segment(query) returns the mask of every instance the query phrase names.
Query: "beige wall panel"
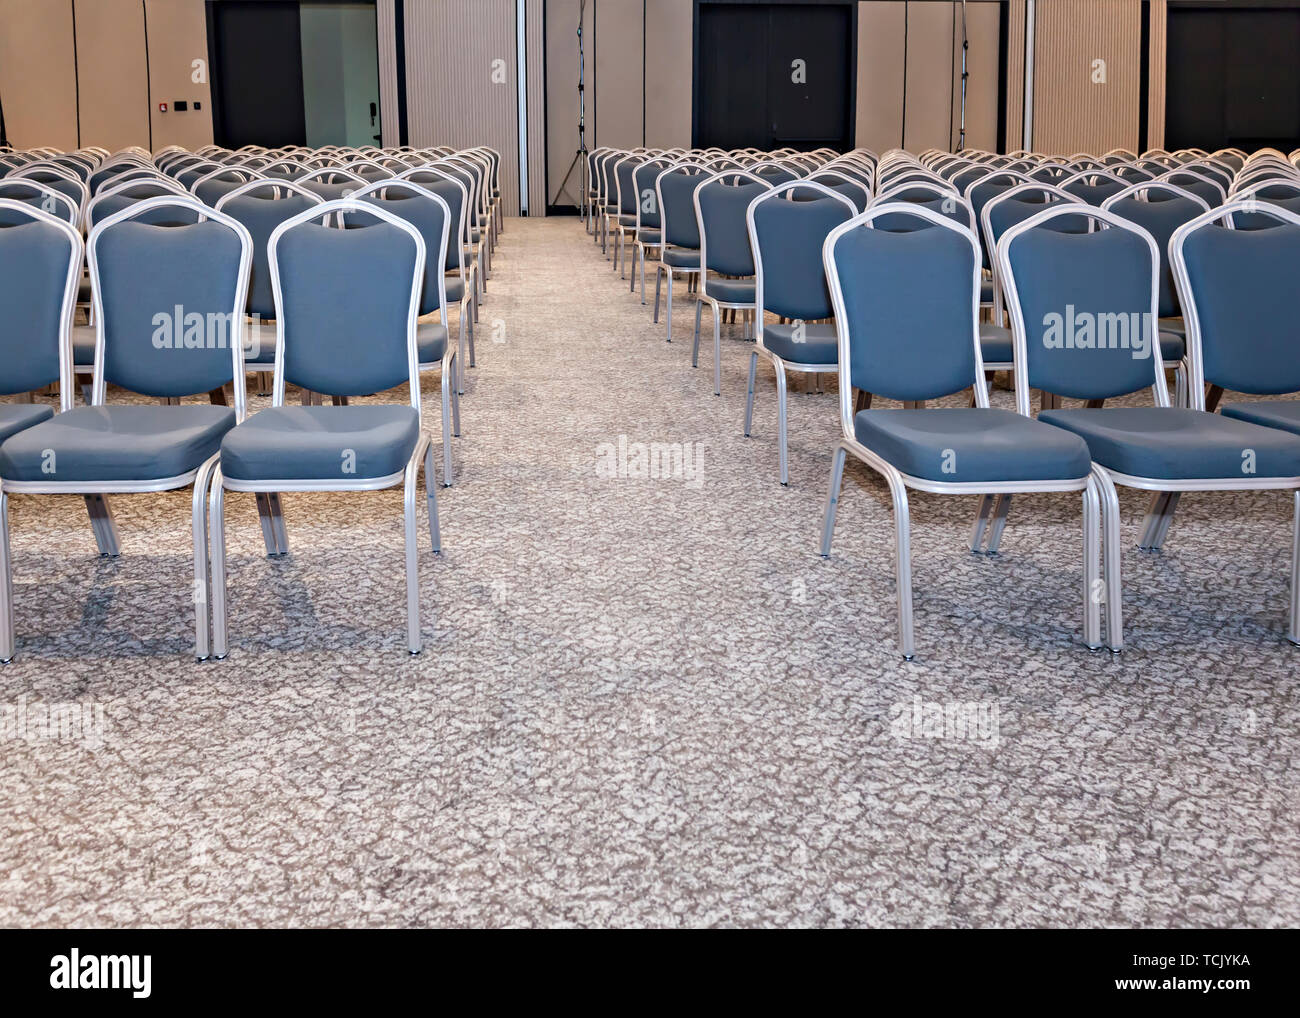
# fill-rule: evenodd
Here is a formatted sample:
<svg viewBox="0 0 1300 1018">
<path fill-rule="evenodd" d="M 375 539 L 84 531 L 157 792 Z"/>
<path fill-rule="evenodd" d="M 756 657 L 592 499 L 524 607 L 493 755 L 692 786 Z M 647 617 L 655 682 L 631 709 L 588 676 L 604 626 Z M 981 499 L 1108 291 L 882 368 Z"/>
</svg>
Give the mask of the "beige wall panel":
<svg viewBox="0 0 1300 1018">
<path fill-rule="evenodd" d="M 205 4 L 202 0 L 147 0 L 146 7 L 153 146 L 156 151 L 170 144 L 195 149 L 213 142 L 210 83 L 212 70 L 207 65 L 208 58 Z M 171 107 L 166 115 L 157 111 L 158 102 L 173 102 L 178 99 L 201 102 L 203 109 L 178 113 Z M 196 60 L 202 60 L 203 82 L 194 82 Z"/>
<path fill-rule="evenodd" d="M 979 2 L 967 4 L 966 33 L 969 44 L 967 70 L 966 147 L 990 150 L 997 148 L 998 106 L 998 85 L 1002 55 L 999 50 L 999 4 Z M 950 147 L 955 151 L 960 141 L 961 85 L 961 13 L 959 4 L 956 8 L 953 45 L 953 125 Z"/>
<path fill-rule="evenodd" d="M 501 188 L 506 215 L 518 215 L 518 161 L 516 11 L 513 0 L 425 0 L 405 6 L 408 127 L 412 146 L 448 145 L 460 148 L 488 145 L 501 153 Z M 501 81 L 493 81 L 494 69 Z"/>
<path fill-rule="evenodd" d="M 628 148 L 643 146 L 645 133 L 643 98 L 643 0 L 595 0 L 595 88 L 598 99 L 596 115 L 596 141 L 600 145 Z"/>
<path fill-rule="evenodd" d="M 397 96 L 397 57 L 395 11 L 395 0 L 376 0 L 376 18 L 380 97 L 380 129 L 383 147 L 397 147 L 400 143 L 400 120 Z"/>
<path fill-rule="evenodd" d="M 527 0 L 526 8 L 527 110 L 527 159 L 528 181 L 527 210 L 531 216 L 545 215 L 546 199 L 546 129 L 544 43 L 545 0 Z"/>
<path fill-rule="evenodd" d="M 16 148 L 50 146 L 74 150 L 78 146 L 77 105 L 72 8 L 70 3 L 54 3 L 49 0 L 0 0 L 0 94 L 4 95 L 7 137 Z"/>
<path fill-rule="evenodd" d="M 1167 0 L 1150 0 L 1148 122 L 1148 148 L 1164 147 L 1165 133 L 1167 53 Z"/>
<path fill-rule="evenodd" d="M 146 52 L 144 8 L 140 0 L 75 0 L 77 41 L 77 75 L 81 144 L 102 146 L 114 151 L 133 145 L 148 147 L 150 143 L 150 99 Z"/>
<path fill-rule="evenodd" d="M 1079 151 L 1102 153 L 1116 147 L 1134 148 L 1138 144 L 1141 0 L 1041 0 L 1036 6 L 1033 148 L 1043 153 L 1067 155 Z M 1106 61 L 1106 84 L 1093 83 L 1093 60 Z"/>
<path fill-rule="evenodd" d="M 858 6 L 858 37 L 855 145 L 871 149 L 878 154 L 901 145 L 903 132 L 903 101 L 906 7 L 904 0 L 876 0 L 876 2 L 860 2 Z"/>
<path fill-rule="evenodd" d="M 581 186 L 581 170 L 576 166 L 569 173 L 578 145 L 579 102 L 577 90 L 579 65 L 576 31 L 579 14 L 579 0 L 548 0 L 546 5 L 546 83 L 547 153 L 547 200 L 550 205 L 578 205 Z M 584 22 L 584 37 L 586 80 L 586 142 L 589 149 L 596 149 L 594 108 L 599 105 L 594 84 L 593 37 L 594 5 L 588 2 Z"/>
<path fill-rule="evenodd" d="M 906 36 L 906 78 L 903 132 L 905 149 L 918 153 L 929 148 L 948 149 L 953 114 L 951 78 L 953 61 L 954 10 L 951 2 L 908 2 L 907 7 Z"/>
<path fill-rule="evenodd" d="M 693 89 L 693 0 L 646 0 L 645 144 L 651 148 L 688 147 L 692 144 Z"/>
<path fill-rule="evenodd" d="M 1008 15 L 1007 51 L 1005 57 L 1007 67 L 1005 152 L 1017 151 L 1023 147 L 1024 89 L 1025 80 L 1026 18 L 1025 0 L 1009 0 Z"/>
</svg>

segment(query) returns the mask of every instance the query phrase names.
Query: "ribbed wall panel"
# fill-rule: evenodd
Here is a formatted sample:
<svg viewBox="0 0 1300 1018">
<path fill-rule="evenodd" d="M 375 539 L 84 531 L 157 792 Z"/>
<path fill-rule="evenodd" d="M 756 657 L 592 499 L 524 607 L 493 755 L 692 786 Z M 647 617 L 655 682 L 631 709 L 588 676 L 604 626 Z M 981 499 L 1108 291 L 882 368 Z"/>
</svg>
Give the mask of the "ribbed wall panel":
<svg viewBox="0 0 1300 1018">
<path fill-rule="evenodd" d="M 405 5 L 408 130 L 412 146 L 448 145 L 463 149 L 486 144 L 501 153 L 500 181 L 505 213 L 518 215 L 518 161 L 516 7 L 514 0 L 419 0 Z M 502 80 L 493 82 L 494 67 Z"/>
<path fill-rule="evenodd" d="M 1138 119 L 1140 88 L 1141 0 L 1041 0 L 1036 4 L 1034 64 L 1035 73 L 1033 149 L 1040 152 L 1065 155 L 1080 151 L 1103 153 L 1115 147 L 1135 148 L 1138 143 Z M 1099 58 L 1106 63 L 1106 84 L 1093 83 L 1093 62 Z"/>
<path fill-rule="evenodd" d="M 1015 151 L 1023 147 L 1025 63 L 1025 49 L 1026 13 L 1025 0 L 1009 0 L 1008 14 L 1006 96 L 1005 133 L 1005 151 Z"/>
<path fill-rule="evenodd" d="M 395 10 L 395 0 L 376 0 L 377 38 L 380 98 L 380 121 L 383 147 L 397 147 L 400 143 L 400 122 L 398 104 Z"/>
<path fill-rule="evenodd" d="M 545 80 L 545 0 L 527 0 L 526 15 L 527 93 L 527 119 L 528 209 L 531 216 L 545 215 L 546 199 L 546 105 Z"/>
<path fill-rule="evenodd" d="M 1164 147 L 1165 132 L 1167 56 L 1167 0 L 1150 0 L 1150 24 L 1148 66 L 1149 74 L 1147 144 L 1149 148 Z"/>
</svg>

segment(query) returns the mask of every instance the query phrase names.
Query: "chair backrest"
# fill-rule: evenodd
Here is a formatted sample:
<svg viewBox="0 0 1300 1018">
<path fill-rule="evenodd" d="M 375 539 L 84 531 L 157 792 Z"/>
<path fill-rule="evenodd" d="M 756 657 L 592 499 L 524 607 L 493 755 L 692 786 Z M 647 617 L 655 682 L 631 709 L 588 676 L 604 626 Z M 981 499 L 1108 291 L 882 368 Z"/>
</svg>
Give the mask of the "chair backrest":
<svg viewBox="0 0 1300 1018">
<path fill-rule="evenodd" d="M 872 201 L 869 207 L 887 203 L 904 203 L 928 208 L 955 220 L 968 228 L 974 229 L 976 222 L 973 211 L 965 199 L 951 190 L 929 183 L 917 182 L 901 186 L 897 191 L 880 195 Z M 901 232 L 929 227 L 928 220 L 917 216 L 887 214 L 873 220 L 873 228 Z"/>
<path fill-rule="evenodd" d="M 409 384 L 411 405 L 420 408 L 419 369 L 416 328 L 426 261 L 425 243 L 418 229 L 382 206 L 350 198 L 327 202 L 285 221 L 273 232 L 268 247 L 277 312 L 277 345 L 273 404 L 283 405 L 286 380 L 314 392 L 342 396 L 361 396 Z M 363 229 L 342 229 L 317 224 L 321 216 L 367 213 L 384 221 Z"/>
<path fill-rule="evenodd" d="M 1128 185 L 1120 178 L 1104 171 L 1094 169 L 1082 171 L 1056 184 L 1064 191 L 1074 196 L 1089 205 L 1101 206 L 1105 200 L 1125 189 Z"/>
<path fill-rule="evenodd" d="M 1296 322 L 1300 320 L 1300 287 L 1296 287 L 1295 268 L 1300 258 L 1300 216 L 1291 210 L 1261 205 L 1257 214 L 1273 216 L 1278 224 L 1271 229 L 1242 231 L 1221 226 L 1222 216 L 1247 205 L 1236 201 L 1205 213 L 1178 228 L 1170 242 L 1170 257 L 1187 328 L 1189 384 L 1194 406 L 1204 408 L 1203 383 L 1207 381 L 1233 391 L 1256 394 L 1280 394 L 1300 391 L 1300 349 L 1296 341 Z"/>
<path fill-rule="evenodd" d="M 164 196 L 191 197 L 180 185 L 165 178 L 129 180 L 103 188 L 89 201 L 84 212 L 87 229 L 92 229 L 107 218 L 149 198 Z M 170 203 L 154 208 L 147 221 L 158 225 L 175 225 L 198 222 L 198 215 L 191 211 L 192 206 L 185 203 Z"/>
<path fill-rule="evenodd" d="M 1177 316 L 1181 311 L 1169 260 L 1169 243 L 1177 228 L 1210 210 L 1208 204 L 1195 195 L 1169 183 L 1152 181 L 1133 185 L 1107 199 L 1100 207 L 1113 211 L 1144 228 L 1155 239 L 1160 256 L 1159 314 L 1162 318 Z"/>
<path fill-rule="evenodd" d="M 655 184 L 663 227 L 663 239 L 669 245 L 691 249 L 699 249 L 700 237 L 694 209 L 694 189 L 707 176 L 707 169 L 701 163 L 687 162 L 677 164 L 657 175 Z"/>
<path fill-rule="evenodd" d="M 196 178 L 190 186 L 190 191 L 205 204 L 212 207 L 216 206 L 221 197 L 233 191 L 240 186 L 256 177 L 251 171 L 234 168 L 222 167 Z"/>
<path fill-rule="evenodd" d="M 974 232 L 941 213 L 912 204 L 884 202 L 839 226 L 828 235 L 823 248 L 823 261 L 834 307 L 839 345 L 841 423 L 846 438 L 854 439 L 852 388 L 903 401 L 935 399 L 974 385 L 978 406 L 988 406 L 978 339 L 980 252 Z M 925 220 L 929 227 L 906 230 L 874 229 L 875 221 L 886 216 L 910 216 Z"/>
<path fill-rule="evenodd" d="M 806 182 L 819 184 L 848 199 L 854 205 L 855 213 L 865 211 L 871 200 L 870 188 L 860 180 L 834 170 L 821 170 L 806 179 Z M 792 200 L 798 201 L 811 200 L 820 200 L 821 195 L 818 188 L 796 188 L 791 193 Z"/>
<path fill-rule="evenodd" d="M 728 170 L 699 182 L 694 193 L 694 203 L 700 239 L 702 269 L 732 276 L 748 277 L 754 275 L 754 264 L 746 222 L 746 210 L 753 199 L 771 187 L 767 183 L 743 171 Z"/>
<path fill-rule="evenodd" d="M 394 215 L 417 227 L 425 244 L 426 256 L 421 302 L 419 308 L 420 316 L 438 312 L 446 322 L 446 291 L 445 268 L 450 237 L 453 233 L 453 219 L 450 208 L 442 198 L 422 185 L 408 180 L 393 179 L 377 182 L 356 193 L 355 198 L 387 209 Z"/>
<path fill-rule="evenodd" d="M 80 233 L 69 222 L 22 201 L 0 197 L 0 221 L 11 223 L 0 231 L 0 358 L 0 394 L 29 392 L 59 381 L 62 410 L 71 409 L 73 388 L 70 335 L 84 250 Z"/>
<path fill-rule="evenodd" d="M 763 310 L 794 319 L 813 320 L 831 317 L 833 312 L 823 266 L 820 255 L 826 238 L 834 228 L 856 215 L 858 211 L 851 200 L 826 186 L 810 182 L 789 182 L 757 196 L 750 203 L 746 212 L 747 230 L 754 260 L 759 329 L 761 338 Z M 820 194 L 816 199 L 788 200 L 795 190 Z"/>
<path fill-rule="evenodd" d="M 443 268 L 444 272 L 457 272 L 464 276 L 464 246 L 469 240 L 466 212 L 469 196 L 468 190 L 463 181 L 448 170 L 437 166 L 417 166 L 400 174 L 396 179 L 409 180 L 441 198 L 446 204 L 450 213 L 450 229 Z"/>
<path fill-rule="evenodd" d="M 1279 225 L 1279 220 L 1266 212 L 1257 211 L 1260 202 L 1300 213 L 1300 180 L 1264 179 L 1257 183 L 1248 185 L 1233 194 L 1231 201 L 1245 203 L 1247 211 L 1235 213 L 1232 217 L 1233 228 L 1246 231 L 1272 228 Z"/>
<path fill-rule="evenodd" d="M 275 304 L 270 275 L 267 247 L 271 234 L 279 224 L 323 201 L 313 193 L 288 181 L 276 181 L 263 179 L 246 183 L 218 200 L 216 207 L 242 224 L 252 238 L 253 246 L 247 304 L 247 312 L 268 320 L 275 316 Z"/>
<path fill-rule="evenodd" d="M 23 203 L 64 220 L 75 226 L 80 226 L 83 209 L 65 194 L 40 182 L 21 178 L 0 178 L 0 198 Z M 26 213 L 15 210 L 0 211 L 0 226 L 10 226 L 30 221 Z"/>
<path fill-rule="evenodd" d="M 164 195 L 145 199 L 102 220 L 90 233 L 87 245 L 97 331 L 92 403 L 103 404 L 107 382 L 136 393 L 157 397 L 176 397 L 208 392 L 234 380 L 236 418 L 242 419 L 244 411 L 243 349 L 244 319 L 253 245 L 249 233 L 235 218 L 205 207 L 194 196 Z M 168 220 L 184 225 L 161 226 L 151 223 L 158 211 L 169 211 Z"/>
<path fill-rule="evenodd" d="M 1170 405 L 1157 338 L 1159 253 L 1153 236 L 1114 212 L 1074 203 L 1053 205 L 1004 232 L 996 248 L 999 276 L 1011 313 L 1015 352 L 1016 397 L 1019 411 L 1028 415 L 1030 386 L 1068 398 L 1107 400 L 1154 385 L 1157 405 Z M 1075 233 L 1053 228 L 1060 220 L 1084 214 L 1098 227 L 1091 232 Z"/>
<path fill-rule="evenodd" d="M 639 155 L 629 155 L 618 161 L 615 167 L 615 180 L 618 208 L 621 215 L 635 216 L 637 211 L 637 199 L 638 191 L 635 185 L 634 176 L 635 171 L 645 158 Z"/>
</svg>

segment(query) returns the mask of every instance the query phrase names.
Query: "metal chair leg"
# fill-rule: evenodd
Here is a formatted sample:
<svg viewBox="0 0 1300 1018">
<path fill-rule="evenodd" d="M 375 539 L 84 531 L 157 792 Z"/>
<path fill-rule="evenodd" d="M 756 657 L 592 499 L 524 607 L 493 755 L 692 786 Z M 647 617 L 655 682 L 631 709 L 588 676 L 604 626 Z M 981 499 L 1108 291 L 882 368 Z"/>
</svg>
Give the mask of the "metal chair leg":
<svg viewBox="0 0 1300 1018">
<path fill-rule="evenodd" d="M 454 373 L 454 354 L 449 350 L 443 360 L 441 374 L 441 409 L 443 448 L 444 459 L 443 486 L 450 487 L 453 482 L 452 448 L 451 441 L 451 383 Z"/>
<path fill-rule="evenodd" d="M 9 527 L 8 496 L 0 487 L 0 663 L 8 664 L 14 658 L 15 650 L 12 573 Z"/>
<path fill-rule="evenodd" d="M 1101 533 L 1100 506 L 1100 493 L 1095 477 L 1090 476 L 1082 497 L 1083 555 L 1084 641 L 1090 650 L 1101 649 L 1101 616 L 1100 603 L 1104 598 L 1104 584 L 1100 577 Z"/>
<path fill-rule="evenodd" d="M 834 453 L 827 499 L 825 508 L 823 528 L 820 547 L 820 553 L 823 558 L 829 557 L 841 490 L 847 451 L 841 444 Z"/>
<path fill-rule="evenodd" d="M 408 650 L 413 655 L 418 654 L 422 648 L 419 613 L 419 589 L 418 568 L 416 490 L 419 461 L 418 454 L 407 464 L 404 481 L 404 515 L 405 561 L 407 596 L 407 622 Z M 430 448 L 427 436 L 421 436 L 426 449 Z"/>
<path fill-rule="evenodd" d="M 887 474 L 892 497 L 895 520 L 896 551 L 896 581 L 898 606 L 900 648 L 905 661 L 913 660 L 915 654 L 911 578 L 910 549 L 910 514 L 906 489 L 901 479 Z"/>
<path fill-rule="evenodd" d="M 212 656 L 219 660 L 228 656 L 226 553 L 223 476 L 219 464 L 211 477 L 208 510 L 210 538 L 209 545 L 212 636 Z"/>
<path fill-rule="evenodd" d="M 778 359 L 775 363 L 778 405 L 778 446 L 780 481 L 783 486 L 788 486 L 787 443 L 788 424 L 787 413 L 787 406 L 788 402 L 786 373 L 783 365 Z"/>
<path fill-rule="evenodd" d="M 1293 521 L 1292 564 L 1287 638 L 1292 644 L 1300 645 L 1300 490 L 1293 495 L 1294 508 Z"/>
<path fill-rule="evenodd" d="M 1000 542 L 1006 523 L 1012 499 L 1012 494 L 1002 494 L 998 498 L 994 508 L 994 513 L 989 528 L 987 554 L 991 557 L 997 555 Z"/>
<path fill-rule="evenodd" d="M 660 299 L 662 278 L 664 267 L 662 264 L 657 264 L 655 271 L 655 298 L 652 323 L 657 324 L 659 320 Z"/>
<path fill-rule="evenodd" d="M 978 555 L 983 554 L 983 541 L 996 497 L 990 494 L 981 495 L 972 531 L 970 546 L 971 553 Z"/>
<path fill-rule="evenodd" d="M 692 367 L 698 367 L 698 355 L 700 336 L 700 330 L 703 301 L 697 299 L 695 313 L 695 323 L 693 340 L 692 363 Z M 713 311 L 716 320 L 718 312 L 716 306 L 714 306 Z"/>
<path fill-rule="evenodd" d="M 714 351 L 715 357 L 714 368 L 715 396 L 720 396 L 721 374 L 721 360 L 720 317 L 718 309 L 715 304 L 713 321 L 714 331 Z"/>
<path fill-rule="evenodd" d="M 120 544 L 114 516 L 106 494 L 86 494 L 84 498 L 99 552 L 101 557 L 118 557 L 120 553 Z"/>
<path fill-rule="evenodd" d="M 1092 471 L 1098 485 L 1103 533 L 1103 575 L 1105 588 L 1106 646 L 1113 652 L 1119 653 L 1123 647 L 1122 615 L 1121 548 L 1121 525 L 1119 503 L 1114 483 L 1101 467 L 1094 465 Z"/>
<path fill-rule="evenodd" d="M 744 437 L 750 437 L 751 433 L 755 394 L 756 369 L 758 357 L 758 353 L 756 349 L 751 353 L 748 376 L 748 383 L 744 430 Z"/>
<path fill-rule="evenodd" d="M 666 294 L 665 309 L 666 331 L 666 341 L 671 343 L 672 329 L 673 289 L 673 273 L 671 267 L 666 267 Z"/>
<path fill-rule="evenodd" d="M 194 480 L 192 494 L 192 531 L 194 566 L 192 597 L 195 613 L 195 656 L 198 661 L 207 660 L 211 653 L 209 559 L 210 555 L 207 513 L 208 486 L 219 461 L 214 459 L 201 466 Z"/>
<path fill-rule="evenodd" d="M 431 542 L 434 554 L 441 554 L 440 525 L 435 493 L 436 485 L 434 478 L 434 459 L 431 443 L 427 448 L 425 455 L 425 471 L 426 495 Z"/>
</svg>

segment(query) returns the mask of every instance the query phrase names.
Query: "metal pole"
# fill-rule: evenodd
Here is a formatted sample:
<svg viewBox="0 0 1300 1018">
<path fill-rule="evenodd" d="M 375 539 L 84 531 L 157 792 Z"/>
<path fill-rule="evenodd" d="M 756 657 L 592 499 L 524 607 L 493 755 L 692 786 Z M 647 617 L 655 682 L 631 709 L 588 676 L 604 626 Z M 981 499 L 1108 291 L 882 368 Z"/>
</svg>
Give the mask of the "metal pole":
<svg viewBox="0 0 1300 1018">
<path fill-rule="evenodd" d="M 967 32 L 967 15 L 966 0 L 962 0 L 962 59 L 960 129 L 958 151 L 963 151 L 966 143 L 967 82 L 968 78 L 968 58 L 969 42 Z"/>
</svg>

